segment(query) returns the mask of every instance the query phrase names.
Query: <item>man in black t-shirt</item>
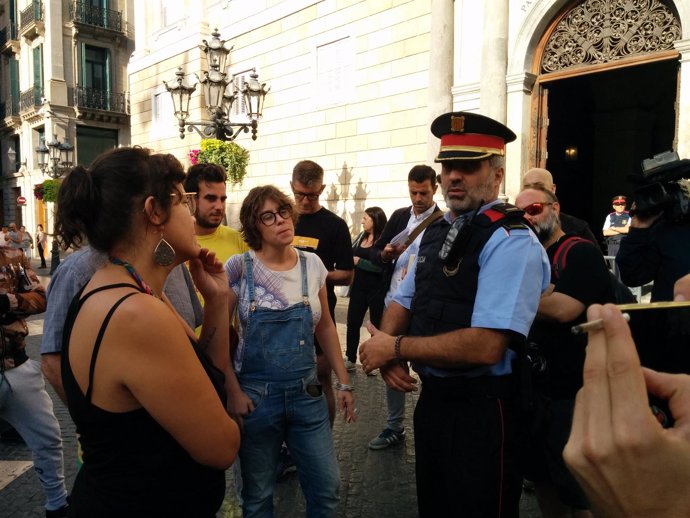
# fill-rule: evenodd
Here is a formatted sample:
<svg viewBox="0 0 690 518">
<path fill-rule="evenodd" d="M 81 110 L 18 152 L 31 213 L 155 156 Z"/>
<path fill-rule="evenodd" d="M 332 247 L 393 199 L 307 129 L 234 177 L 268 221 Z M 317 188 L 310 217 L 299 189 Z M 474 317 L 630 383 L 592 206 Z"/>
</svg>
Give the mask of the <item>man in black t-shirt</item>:
<svg viewBox="0 0 690 518">
<path fill-rule="evenodd" d="M 553 176 L 548 170 L 540 168 L 532 168 L 525 173 L 522 180 L 522 190 L 530 188 L 543 189 L 549 190 L 556 195 L 556 185 L 553 181 Z M 560 212 L 559 216 L 559 220 L 561 228 L 565 233 L 577 235 L 596 244 L 598 241 L 592 232 L 587 222 L 571 215 Z"/>
<path fill-rule="evenodd" d="M 325 187 L 323 183 L 323 168 L 313 161 L 305 160 L 296 164 L 293 170 L 291 185 L 299 215 L 295 230 L 293 245 L 298 248 L 315 253 L 319 256 L 328 271 L 327 280 L 327 291 L 330 314 L 334 322 L 336 301 L 334 286 L 351 284 L 354 274 L 354 264 L 350 232 L 344 220 L 320 205 L 319 198 Z M 332 426 L 335 416 L 335 401 L 331 379 L 332 369 L 315 339 L 317 355 L 317 373 L 327 401 Z"/>
<path fill-rule="evenodd" d="M 540 504 L 561 511 L 557 515 L 571 513 L 581 517 L 591 516 L 588 510 L 589 503 L 575 480 L 566 468 L 561 455 L 569 434 L 576 393 L 581 386 L 586 343 L 586 336 L 574 336 L 569 328 L 586 320 L 586 309 L 590 304 L 612 302 L 613 296 L 608 269 L 596 244 L 582 241 L 564 244 L 572 236 L 564 233 L 559 222 L 560 205 L 554 193 L 546 189 L 530 188 L 522 191 L 516 198 L 516 205 L 525 211 L 525 216 L 533 226 L 549 257 L 552 268 L 551 287 L 541 299 L 535 320 L 527 339 L 538 348 L 529 350 L 533 360 L 537 356 L 546 363 L 534 362 L 538 367 L 533 367 L 533 380 L 536 400 L 545 404 L 542 420 L 534 430 L 528 446 L 526 476 L 534 482 Z M 567 261 L 556 259 L 557 268 L 553 268 L 554 258 L 561 247 L 569 247 L 566 254 Z"/>
</svg>

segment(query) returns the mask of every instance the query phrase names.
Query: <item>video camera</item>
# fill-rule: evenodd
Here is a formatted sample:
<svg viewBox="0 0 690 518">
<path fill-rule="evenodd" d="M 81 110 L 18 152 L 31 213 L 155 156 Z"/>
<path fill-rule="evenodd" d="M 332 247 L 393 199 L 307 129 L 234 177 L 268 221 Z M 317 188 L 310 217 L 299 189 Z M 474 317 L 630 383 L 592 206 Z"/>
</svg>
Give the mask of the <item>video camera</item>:
<svg viewBox="0 0 690 518">
<path fill-rule="evenodd" d="M 642 180 L 636 179 L 637 183 L 642 184 L 634 192 L 635 207 L 630 212 L 632 216 L 637 215 L 643 218 L 662 213 L 668 221 L 676 223 L 690 221 L 690 160 L 686 159 L 681 160 L 675 151 L 667 151 L 642 161 Z"/>
</svg>

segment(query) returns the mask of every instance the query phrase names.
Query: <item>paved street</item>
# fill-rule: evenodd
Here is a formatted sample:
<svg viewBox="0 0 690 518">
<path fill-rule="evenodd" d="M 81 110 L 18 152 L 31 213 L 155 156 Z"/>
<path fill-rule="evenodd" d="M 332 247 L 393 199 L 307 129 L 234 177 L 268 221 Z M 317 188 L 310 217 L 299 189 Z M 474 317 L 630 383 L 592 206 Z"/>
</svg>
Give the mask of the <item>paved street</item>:
<svg viewBox="0 0 690 518">
<path fill-rule="evenodd" d="M 384 384 L 380 376 L 367 377 L 360 369 L 353 377 L 358 411 L 358 422 L 349 425 L 337 418 L 334 429 L 334 438 L 341 470 L 341 502 L 337 518 L 377 517 L 414 518 L 416 514 L 416 503 L 414 469 L 414 439 L 411 427 L 407 428 L 408 437 L 405 443 L 382 451 L 372 451 L 367 448 L 368 441 L 380 432 L 385 422 L 385 397 Z M 44 497 L 36 476 L 31 468 L 31 453 L 23 444 L 0 441 L 0 517 L 6 518 L 44 517 Z M 276 498 L 276 518 L 290 518 L 304 516 L 304 502 L 296 475 L 291 475 L 287 480 L 278 484 Z M 75 430 L 66 408 L 53 391 L 49 388 L 62 429 L 68 490 L 72 485 L 76 472 L 75 458 L 76 446 Z M 226 500 L 217 516 L 227 518 L 241 517 L 234 493 L 233 473 L 231 468 L 227 476 L 228 482 Z M 39 359 L 39 349 L 43 319 L 38 315 L 30 320 L 29 354 L 34 359 Z M 532 495 L 523 496 L 520 518 L 539 518 L 535 500 Z M 337 322 L 345 322 L 347 299 L 340 299 L 336 317 Z M 406 412 L 407 424 L 411 421 L 416 395 L 407 398 Z M 345 345 L 345 324 L 337 325 L 343 349 Z"/>
</svg>

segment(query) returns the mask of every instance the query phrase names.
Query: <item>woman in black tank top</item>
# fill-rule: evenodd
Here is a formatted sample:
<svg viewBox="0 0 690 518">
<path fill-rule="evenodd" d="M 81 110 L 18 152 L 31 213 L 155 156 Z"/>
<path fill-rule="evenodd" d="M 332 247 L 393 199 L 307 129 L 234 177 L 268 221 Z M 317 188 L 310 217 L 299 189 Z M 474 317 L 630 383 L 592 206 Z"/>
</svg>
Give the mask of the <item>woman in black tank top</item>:
<svg viewBox="0 0 690 518">
<path fill-rule="evenodd" d="M 65 248 L 87 240 L 93 248 L 108 253 L 110 261 L 98 271 L 72 302 L 63 333 L 62 379 L 71 416 L 75 422 L 84 454 L 84 464 L 74 484 L 69 516 L 146 516 L 215 516 L 225 492 L 224 470 L 232 464 L 239 448 L 239 430 L 225 410 L 224 372 L 228 366 L 228 283 L 223 267 L 213 253 L 199 247 L 194 236 L 194 193 L 183 193 L 184 169 L 172 155 L 153 154 L 142 148 L 119 148 L 100 155 L 87 170 L 77 165 L 64 181 L 58 196 L 57 231 Z M 162 294 L 163 285 L 170 270 L 185 260 L 205 301 L 204 322 L 199 340 Z"/>
</svg>

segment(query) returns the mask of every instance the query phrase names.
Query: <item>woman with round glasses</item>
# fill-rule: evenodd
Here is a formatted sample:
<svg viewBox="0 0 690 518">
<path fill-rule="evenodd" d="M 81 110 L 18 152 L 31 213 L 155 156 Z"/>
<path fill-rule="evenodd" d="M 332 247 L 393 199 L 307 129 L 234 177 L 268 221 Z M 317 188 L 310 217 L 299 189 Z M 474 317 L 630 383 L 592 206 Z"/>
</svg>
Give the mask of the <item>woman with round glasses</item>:
<svg viewBox="0 0 690 518">
<path fill-rule="evenodd" d="M 325 282 L 328 272 L 317 255 L 292 248 L 296 214 L 291 200 L 274 186 L 261 186 L 251 190 L 242 204 L 240 215 L 243 236 L 251 250 L 228 260 L 226 268 L 231 288 L 230 311 L 238 307 L 240 324 L 238 345 L 232 357 L 234 371 L 229 378 L 229 409 L 243 429 L 241 449 L 243 517 L 272 516 L 274 489 L 281 445 L 286 442 L 294 461 L 307 504 L 307 516 L 334 516 L 338 501 L 339 470 L 334 449 L 327 405 L 317 378 L 313 335 L 317 336 L 325 355 L 336 372 L 339 406 L 347 421 L 354 420 L 354 400 L 347 372 L 340 358 L 340 347 L 336 329 L 328 310 Z"/>
<path fill-rule="evenodd" d="M 224 373 L 228 364 L 228 283 L 222 266 L 213 253 L 199 247 L 194 236 L 193 194 L 183 192 L 184 169 L 172 155 L 152 154 L 144 148 L 118 148 L 99 155 L 88 170 L 78 165 L 68 174 L 59 191 L 56 231 L 64 248 L 87 241 L 95 249 L 108 254 L 109 260 L 74 298 L 66 320 L 62 359 L 62 378 L 69 410 L 80 435 L 84 464 L 76 478 L 71 497 L 70 517 L 214 516 L 225 495 L 224 470 L 232 464 L 239 446 L 239 430 L 225 409 Z M 163 294 L 165 279 L 174 267 L 187 260 L 196 285 L 206 301 L 202 332 L 199 342 L 188 324 L 180 317 Z"/>
</svg>

